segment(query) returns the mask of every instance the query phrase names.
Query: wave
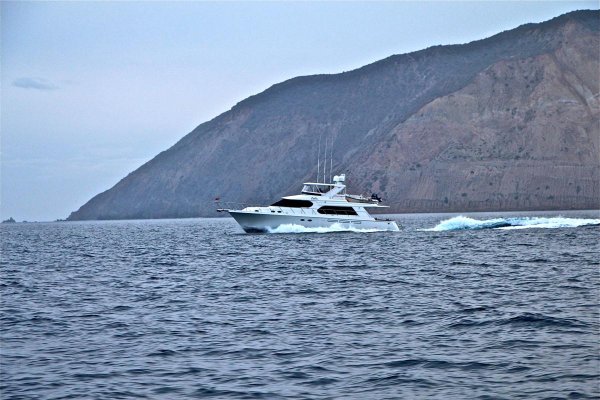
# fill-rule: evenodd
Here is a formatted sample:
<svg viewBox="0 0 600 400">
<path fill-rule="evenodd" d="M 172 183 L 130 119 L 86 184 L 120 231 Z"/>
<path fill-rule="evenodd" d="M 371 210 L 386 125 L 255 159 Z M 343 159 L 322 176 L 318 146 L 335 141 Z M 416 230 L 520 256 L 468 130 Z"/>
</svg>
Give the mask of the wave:
<svg viewBox="0 0 600 400">
<path fill-rule="evenodd" d="M 295 224 L 282 224 L 275 228 L 268 228 L 268 233 L 321 233 L 344 232 L 369 233 L 374 232 L 381 232 L 386 230 L 376 229 L 365 229 L 357 228 L 349 226 L 344 226 L 338 223 L 335 223 L 328 227 L 305 227 L 301 225 Z"/>
<path fill-rule="evenodd" d="M 518 229 L 541 228 L 569 228 L 587 226 L 600 225 L 600 219 L 588 219 L 557 217 L 525 217 L 503 218 L 498 218 L 483 220 L 479 220 L 463 216 L 457 216 L 441 222 L 433 228 L 423 230 L 428 231 L 434 231 L 438 232 L 443 231 L 470 230 L 493 229 L 501 229 L 505 230 Z"/>
</svg>

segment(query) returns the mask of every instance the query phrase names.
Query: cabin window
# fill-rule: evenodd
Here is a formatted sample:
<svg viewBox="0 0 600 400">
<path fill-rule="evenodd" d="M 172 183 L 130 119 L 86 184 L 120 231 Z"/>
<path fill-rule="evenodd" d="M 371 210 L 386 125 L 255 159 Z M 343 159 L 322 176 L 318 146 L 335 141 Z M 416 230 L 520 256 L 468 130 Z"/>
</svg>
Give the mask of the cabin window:
<svg viewBox="0 0 600 400">
<path fill-rule="evenodd" d="M 337 206 L 325 206 L 318 208 L 317 212 L 321 214 L 334 215 L 357 215 L 356 211 L 351 207 Z"/>
<path fill-rule="evenodd" d="M 306 200 L 284 199 L 282 199 L 277 202 L 271 205 L 274 206 L 282 207 L 299 208 L 309 208 L 314 204 L 310 201 Z"/>
</svg>

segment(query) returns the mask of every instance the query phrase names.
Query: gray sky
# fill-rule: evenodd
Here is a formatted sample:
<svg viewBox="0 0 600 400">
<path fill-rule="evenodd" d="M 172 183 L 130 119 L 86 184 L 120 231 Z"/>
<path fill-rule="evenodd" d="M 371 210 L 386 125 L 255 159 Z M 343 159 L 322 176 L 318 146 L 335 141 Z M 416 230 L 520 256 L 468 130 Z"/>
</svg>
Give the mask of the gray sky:
<svg viewBox="0 0 600 400">
<path fill-rule="evenodd" d="M 293 76 L 347 71 L 389 56 L 441 44 L 465 43 L 531 22 L 540 22 L 575 9 L 598 9 L 598 1 L 578 2 L 539 1 L 535 2 L 178 2 L 15 2 L 1 1 L 1 194 L 0 217 L 31 221 L 64 218 L 96 194 L 108 189 L 130 172 L 173 144 L 198 125 L 231 108 L 235 103 Z"/>
</svg>

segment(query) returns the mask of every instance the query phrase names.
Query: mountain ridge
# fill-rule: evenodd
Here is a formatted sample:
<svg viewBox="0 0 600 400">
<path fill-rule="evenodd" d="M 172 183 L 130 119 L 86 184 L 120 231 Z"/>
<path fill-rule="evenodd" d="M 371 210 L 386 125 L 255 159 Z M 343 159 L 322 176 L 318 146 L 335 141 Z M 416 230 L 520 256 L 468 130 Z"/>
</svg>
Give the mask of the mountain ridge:
<svg viewBox="0 0 600 400">
<path fill-rule="evenodd" d="M 404 204 L 390 211 L 461 211 L 485 209 L 489 206 L 504 209 L 545 208 L 554 209 L 572 205 L 553 201 L 526 204 L 518 201 L 475 205 L 476 200 L 450 196 L 441 196 L 435 190 L 420 199 L 404 199 L 400 183 L 389 185 L 390 177 L 398 176 L 397 181 L 407 185 L 416 184 L 399 171 L 407 165 L 396 162 L 405 156 L 401 147 L 379 159 L 373 155 L 387 152 L 381 145 L 400 134 L 398 128 L 430 104 L 462 90 L 495 65 L 516 68 L 510 61 L 535 59 L 540 55 L 553 54 L 560 49 L 575 49 L 582 60 L 574 68 L 585 78 L 583 84 L 597 96 L 597 50 L 591 50 L 598 41 L 598 11 L 575 11 L 541 23 L 529 24 L 466 44 L 436 46 L 406 54 L 394 55 L 359 68 L 337 74 L 309 75 L 288 79 L 239 102 L 228 111 L 200 125 L 174 145 L 128 175 L 108 191 L 102 192 L 69 216 L 69 220 L 208 216 L 213 215 L 211 199 L 219 195 L 235 201 L 271 202 L 282 195 L 295 193 L 300 183 L 313 175 L 312 169 L 316 156 L 312 150 L 319 137 L 333 138 L 336 170 L 352 171 L 349 189 L 379 190 L 394 204 Z M 585 131 L 597 132 L 597 101 L 587 104 L 589 95 L 576 90 L 570 95 L 590 108 L 592 126 Z M 539 88 L 546 77 L 551 77 L 554 86 L 546 91 L 562 91 L 564 84 L 536 64 L 540 79 L 527 85 Z M 598 184 L 587 178 L 584 184 L 591 184 L 591 192 L 578 207 L 597 206 Z M 520 91 L 521 77 L 515 75 L 506 83 L 515 95 L 532 96 Z M 416 137 L 407 147 L 414 154 L 424 154 Z M 570 62 L 568 58 L 553 61 L 551 57 L 535 61 L 546 65 Z M 535 104 L 522 104 L 512 108 L 538 110 Z M 357 159 L 369 164 L 354 174 Z M 591 145 L 598 154 L 598 144 L 592 140 Z M 418 124 L 414 127 L 428 132 L 426 127 Z M 518 164 L 512 152 L 508 159 Z M 489 130 L 489 126 L 481 126 L 480 131 Z M 523 131 L 527 133 L 535 127 L 529 127 Z M 563 41 L 575 43 L 567 46 Z"/>
</svg>

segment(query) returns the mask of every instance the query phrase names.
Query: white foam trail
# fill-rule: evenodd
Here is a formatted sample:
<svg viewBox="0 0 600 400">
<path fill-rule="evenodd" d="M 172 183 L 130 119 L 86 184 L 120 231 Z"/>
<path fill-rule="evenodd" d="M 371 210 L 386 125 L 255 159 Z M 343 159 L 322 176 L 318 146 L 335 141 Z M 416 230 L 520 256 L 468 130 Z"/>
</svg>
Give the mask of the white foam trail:
<svg viewBox="0 0 600 400">
<path fill-rule="evenodd" d="M 517 229 L 544 228 L 548 229 L 577 227 L 589 225 L 600 225 L 600 219 L 588 219 L 557 217 L 525 217 L 503 218 L 497 218 L 485 220 L 478 220 L 463 216 L 457 216 L 441 222 L 433 228 L 423 230 L 428 231 L 443 231 L 466 230 L 493 229 L 501 229 L 506 230 Z"/>
<path fill-rule="evenodd" d="M 534 228 L 556 229 L 557 228 L 571 228 L 592 225 L 600 225 L 600 219 L 582 219 L 572 218 L 555 217 L 551 218 L 528 218 L 518 224 L 511 226 L 501 227 L 497 229 L 508 230 Z"/>
<path fill-rule="evenodd" d="M 362 233 L 381 232 L 386 230 L 374 229 L 362 229 L 349 226 L 344 226 L 338 223 L 335 223 L 328 227 L 305 227 L 301 225 L 293 224 L 283 224 L 273 229 L 268 227 L 268 233 L 320 233 L 343 232 L 353 232 Z"/>
<path fill-rule="evenodd" d="M 457 230 L 480 229 L 490 228 L 501 224 L 505 221 L 503 218 L 499 218 L 487 220 L 482 221 L 467 217 L 463 216 L 457 216 L 441 222 L 433 228 L 429 229 L 425 229 L 425 231 L 448 231 Z"/>
</svg>

